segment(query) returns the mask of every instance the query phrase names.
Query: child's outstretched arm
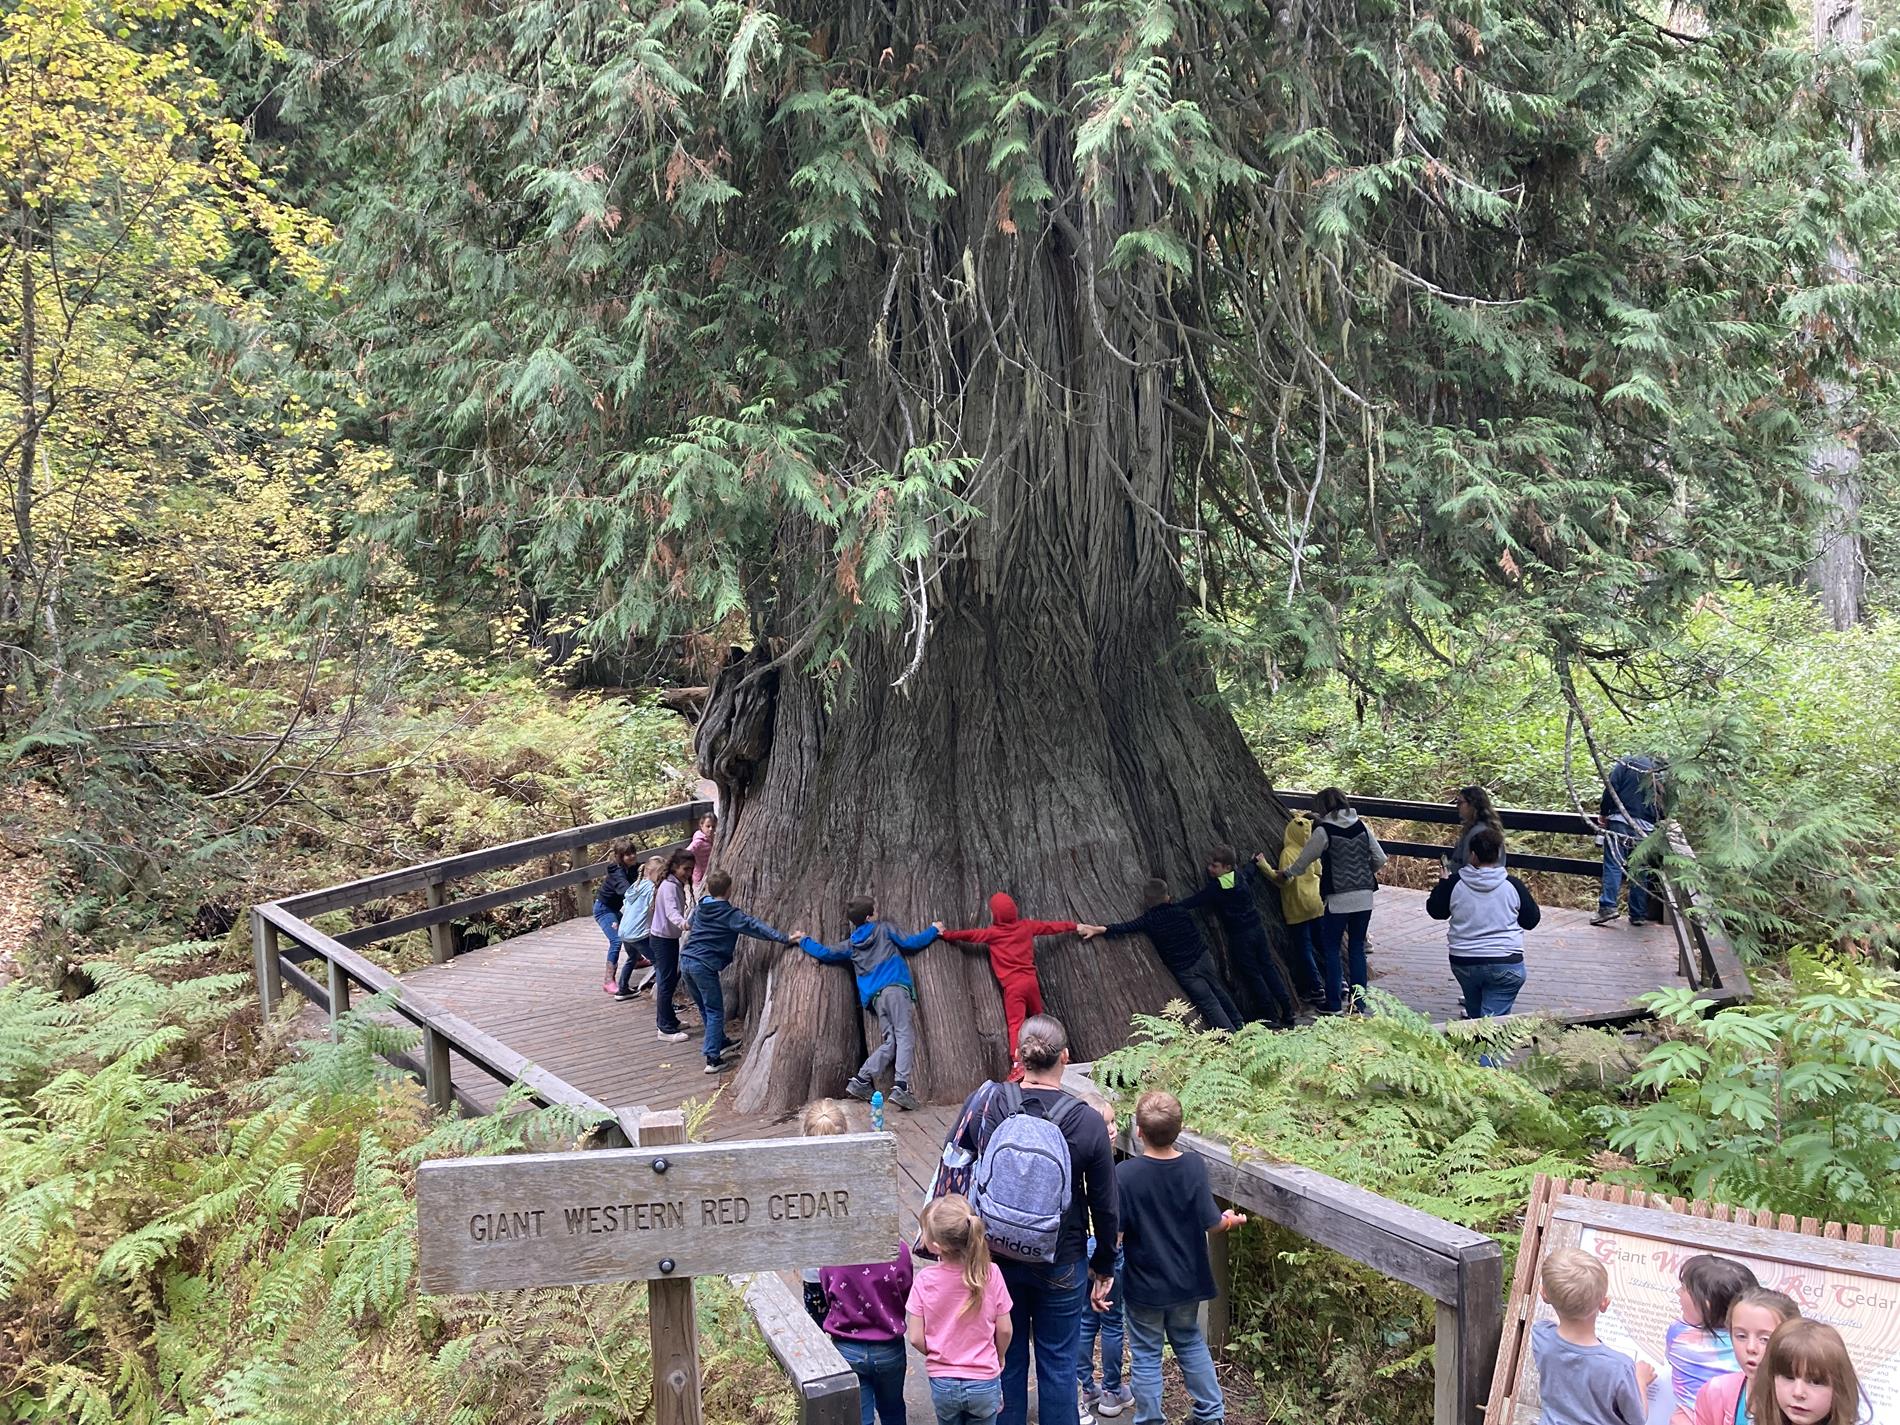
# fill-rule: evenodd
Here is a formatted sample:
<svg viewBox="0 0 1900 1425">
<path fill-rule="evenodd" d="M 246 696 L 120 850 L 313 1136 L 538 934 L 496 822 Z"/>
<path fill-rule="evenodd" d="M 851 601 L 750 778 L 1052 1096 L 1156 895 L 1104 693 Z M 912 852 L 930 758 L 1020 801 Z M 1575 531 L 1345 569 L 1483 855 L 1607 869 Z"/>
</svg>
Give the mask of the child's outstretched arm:
<svg viewBox="0 0 1900 1425">
<path fill-rule="evenodd" d="M 832 947 L 807 936 L 800 936 L 795 943 L 804 953 L 814 959 L 827 964 L 851 964 L 851 956 L 848 949 Z"/>
<path fill-rule="evenodd" d="M 940 922 L 934 922 L 932 928 L 941 938 L 955 943 L 966 944 L 987 945 L 994 935 L 994 927 L 982 927 L 967 929 L 948 929 Z"/>
<path fill-rule="evenodd" d="M 734 918 L 739 932 L 756 938 L 779 943 L 794 943 L 803 938 L 799 933 L 788 934 L 779 931 L 775 928 L 737 908 L 733 907 Z"/>
<path fill-rule="evenodd" d="M 905 935 L 893 929 L 890 933 L 892 939 L 903 953 L 909 954 L 918 952 L 935 942 L 939 937 L 939 930 L 934 925 L 912 935 Z"/>
<path fill-rule="evenodd" d="M 1078 928 L 1077 923 L 1072 921 L 1051 921 L 1030 920 L 1019 922 L 1025 926 L 1032 937 L 1075 933 Z"/>
</svg>

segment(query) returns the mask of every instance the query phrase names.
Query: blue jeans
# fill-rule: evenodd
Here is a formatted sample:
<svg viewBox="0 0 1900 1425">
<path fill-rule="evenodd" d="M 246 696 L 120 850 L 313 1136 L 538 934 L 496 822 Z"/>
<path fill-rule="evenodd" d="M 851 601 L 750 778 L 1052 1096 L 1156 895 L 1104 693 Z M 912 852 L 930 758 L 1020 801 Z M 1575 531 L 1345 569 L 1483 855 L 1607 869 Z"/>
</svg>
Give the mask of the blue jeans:
<svg viewBox="0 0 1900 1425">
<path fill-rule="evenodd" d="M 607 964 L 610 975 L 618 962 L 621 945 L 618 927 L 621 911 L 610 909 L 597 900 L 592 907 L 593 918 L 607 939 Z"/>
<path fill-rule="evenodd" d="M 986 1425 L 990 1421 L 997 1419 L 1002 1408 L 1002 1389 L 1000 1379 L 970 1380 L 931 1377 L 930 1382 L 932 1401 L 938 1425 Z"/>
<path fill-rule="evenodd" d="M 1026 1263 L 999 1258 L 997 1262 L 1013 1302 L 1011 1314 L 1013 1334 L 1003 1365 L 1001 1425 L 1026 1425 L 1030 1353 L 1033 1340 L 1038 1396 L 1039 1425 L 1080 1425 L 1076 1385 L 1082 1296 L 1080 1289 L 1089 1278 L 1086 1261 L 1062 1264 Z"/>
<path fill-rule="evenodd" d="M 1133 1392 L 1136 1406 L 1135 1425 L 1163 1425 L 1162 1394 L 1162 1350 L 1164 1341 L 1172 1347 L 1193 1406 L 1192 1419 L 1199 1425 L 1211 1425 L 1224 1419 L 1224 1401 L 1210 1352 L 1199 1324 L 1198 1303 L 1190 1302 L 1162 1308 L 1143 1307 L 1131 1303 L 1127 1308 L 1127 1330 L 1131 1342 Z"/>
<path fill-rule="evenodd" d="M 681 970 L 689 991 L 702 1016 L 704 1027 L 703 1053 L 708 1064 L 718 1064 L 727 1045 L 724 1031 L 724 1016 L 723 997 L 718 970 L 701 961 L 682 961 Z"/>
<path fill-rule="evenodd" d="M 637 939 L 622 941 L 622 947 L 625 953 L 617 978 L 617 988 L 620 993 L 626 993 L 630 987 L 639 962 L 642 958 L 650 958 L 649 951 L 650 941 L 648 937 L 641 937 Z"/>
<path fill-rule="evenodd" d="M 1604 914 L 1614 914 L 1624 881 L 1628 880 L 1628 906 L 1631 922 L 1637 922 L 1649 918 L 1651 897 L 1642 874 L 1628 872 L 1628 861 L 1638 842 L 1638 838 L 1613 831 L 1605 835 L 1599 910 Z"/>
<path fill-rule="evenodd" d="M 1325 994 L 1319 968 L 1321 949 L 1320 931 L 1321 917 L 1287 925 L 1286 960 L 1300 997 L 1308 1004 L 1316 1007 L 1324 1004 Z"/>
<path fill-rule="evenodd" d="M 901 1338 L 879 1341 L 856 1341 L 833 1337 L 833 1343 L 860 1381 L 861 1425 L 875 1425 L 880 1417 L 884 1425 L 906 1425 L 905 1384 L 907 1362 L 905 1341 Z"/>
<path fill-rule="evenodd" d="M 1499 962 L 1455 963 L 1450 968 L 1462 988 L 1466 1019 L 1509 1015 L 1526 980 L 1524 964 Z"/>
<path fill-rule="evenodd" d="M 1101 1388 L 1103 1392 L 1118 1392 L 1122 1386 L 1125 1334 L 1121 1280 L 1124 1261 L 1122 1251 L 1117 1249 L 1115 1279 L 1107 1312 L 1095 1312 L 1090 1301 L 1092 1282 L 1086 1277 L 1078 1289 L 1080 1316 L 1076 1379 L 1081 1392 L 1091 1394 L 1095 1391 L 1095 1349 L 1098 1335 L 1101 1347 Z"/>
<path fill-rule="evenodd" d="M 1371 910 L 1342 913 L 1326 912 L 1321 918 L 1320 931 L 1326 980 L 1326 1011 L 1337 1013 L 1345 1006 L 1345 999 L 1341 959 L 1342 937 L 1345 942 L 1349 958 L 1348 970 L 1353 991 L 1353 1008 L 1363 1008 L 1368 977 L 1366 947 Z"/>
</svg>

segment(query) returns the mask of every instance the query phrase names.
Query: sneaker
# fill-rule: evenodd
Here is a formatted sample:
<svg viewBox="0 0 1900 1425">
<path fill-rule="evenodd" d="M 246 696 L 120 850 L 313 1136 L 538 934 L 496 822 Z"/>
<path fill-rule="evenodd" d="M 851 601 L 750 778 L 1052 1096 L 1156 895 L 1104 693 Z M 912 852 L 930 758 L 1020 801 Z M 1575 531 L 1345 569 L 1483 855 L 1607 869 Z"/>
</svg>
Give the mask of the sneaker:
<svg viewBox="0 0 1900 1425">
<path fill-rule="evenodd" d="M 710 1061 L 705 1064 L 703 1072 L 710 1075 L 716 1075 L 723 1072 L 724 1066 L 719 1061 Z"/>
<path fill-rule="evenodd" d="M 1596 914 L 1591 918 L 1590 925 L 1595 926 L 1605 926 L 1613 924 L 1617 921 L 1618 915 L 1615 907 L 1605 909 L 1600 908 Z"/>
<path fill-rule="evenodd" d="M 921 1104 L 907 1087 L 895 1086 L 887 1098 L 887 1103 L 902 1110 L 913 1111 L 920 1109 Z"/>
<path fill-rule="evenodd" d="M 1132 1392 L 1126 1385 L 1115 1391 L 1103 1391 L 1097 1398 L 1095 1404 L 1095 1415 L 1104 1418 L 1113 1418 L 1119 1416 L 1132 1405 Z"/>
<path fill-rule="evenodd" d="M 1094 1411 L 1097 1403 L 1097 1396 L 1087 1388 L 1082 1388 L 1079 1395 L 1078 1416 L 1078 1425 L 1094 1425 L 1095 1419 Z"/>
<path fill-rule="evenodd" d="M 602 986 L 603 992 L 611 995 L 617 992 L 617 979 L 613 974 L 609 974 L 606 978 Z"/>
<path fill-rule="evenodd" d="M 631 989 L 626 990 L 616 990 L 613 997 L 617 1002 L 624 1002 L 633 1000 L 638 997 L 638 991 Z"/>
<path fill-rule="evenodd" d="M 870 1082 L 854 1076 L 846 1085 L 846 1091 L 849 1096 L 859 1100 L 869 1102 L 874 1092 L 873 1086 Z"/>
<path fill-rule="evenodd" d="M 671 1033 L 660 1031 L 656 1034 L 658 1041 L 668 1043 L 676 1043 L 685 1042 L 690 1036 L 683 1030 Z"/>
</svg>

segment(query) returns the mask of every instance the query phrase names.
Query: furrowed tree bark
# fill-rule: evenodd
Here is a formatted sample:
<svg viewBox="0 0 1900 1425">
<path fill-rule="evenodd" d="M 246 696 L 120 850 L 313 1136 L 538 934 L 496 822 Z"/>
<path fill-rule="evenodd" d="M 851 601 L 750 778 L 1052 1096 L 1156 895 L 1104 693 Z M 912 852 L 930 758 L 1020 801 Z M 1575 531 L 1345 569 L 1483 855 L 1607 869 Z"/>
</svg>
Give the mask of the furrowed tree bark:
<svg viewBox="0 0 1900 1425">
<path fill-rule="evenodd" d="M 1109 270 L 1114 239 L 1157 218 L 1159 200 L 1144 175 L 1110 176 L 1090 201 L 1072 164 L 1074 130 L 1058 120 L 1042 138 L 1042 161 L 1056 194 L 1039 229 L 999 221 L 999 189 L 980 161 L 949 160 L 959 196 L 928 232 L 894 212 L 880 271 L 854 273 L 837 328 L 818 334 L 848 353 L 855 447 L 885 463 L 932 439 L 981 459 L 964 495 L 982 510 L 930 589 L 932 620 L 919 664 L 903 631 L 854 638 L 849 685 L 833 706 L 796 664 L 761 671 L 796 640 L 797 624 L 767 620 L 762 644 L 719 676 L 700 729 L 700 761 L 728 805 L 715 859 L 734 874 L 736 900 L 779 926 L 842 942 L 844 901 L 864 892 L 900 927 L 986 925 L 990 892 L 1010 892 L 1026 918 L 1110 922 L 1139 913 L 1142 880 L 1159 873 L 1182 895 L 1199 885 L 1209 848 L 1221 842 L 1277 852 L 1285 816 L 1185 635 L 1179 533 L 1171 526 L 1177 463 L 1166 399 L 1179 370 L 1154 263 Z M 865 1050 L 852 975 L 789 950 L 743 940 L 729 988 L 751 1036 L 732 1094 L 741 1112 L 788 1110 L 817 1095 L 838 1093 Z M 1008 1069 L 1000 996 L 983 949 L 940 942 L 913 959 L 922 1032 L 916 1091 L 943 1102 Z M 1042 940 L 1037 957 L 1046 1006 L 1069 1026 L 1077 1059 L 1121 1046 L 1133 1013 L 1157 1011 L 1180 992 L 1142 938 L 1081 943 L 1072 935 Z M 869 52 L 911 53 L 914 37 L 891 32 L 882 7 L 867 7 L 839 30 Z M 955 144 L 928 113 L 918 119 L 923 152 L 949 155 Z"/>
</svg>

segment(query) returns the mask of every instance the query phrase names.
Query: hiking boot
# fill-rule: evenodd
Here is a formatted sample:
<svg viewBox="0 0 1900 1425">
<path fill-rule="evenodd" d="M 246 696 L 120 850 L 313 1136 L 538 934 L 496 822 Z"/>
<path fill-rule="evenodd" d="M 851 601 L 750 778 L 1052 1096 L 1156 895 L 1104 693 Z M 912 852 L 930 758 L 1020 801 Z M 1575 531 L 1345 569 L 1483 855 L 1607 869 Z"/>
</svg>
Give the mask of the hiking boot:
<svg viewBox="0 0 1900 1425">
<path fill-rule="evenodd" d="M 1615 923 L 1619 917 L 1614 906 L 1606 909 L 1600 908 L 1596 914 L 1592 916 L 1590 923 L 1593 926 L 1606 926 Z"/>
<path fill-rule="evenodd" d="M 659 1042 L 670 1043 L 676 1043 L 685 1042 L 689 1037 L 687 1033 L 683 1030 L 670 1033 L 663 1031 L 658 1031 L 657 1038 Z"/>
<path fill-rule="evenodd" d="M 903 1086 L 895 1086 L 887 1098 L 887 1103 L 905 1111 L 914 1111 L 923 1107 L 908 1088 Z"/>
<path fill-rule="evenodd" d="M 872 1098 L 874 1090 L 871 1082 L 858 1077 L 854 1077 L 846 1084 L 846 1091 L 848 1095 L 858 1100 L 867 1102 Z"/>
<path fill-rule="evenodd" d="M 1126 1385 L 1115 1391 L 1103 1391 L 1095 1400 L 1095 1414 L 1102 1418 L 1113 1418 L 1119 1416 L 1133 1404 L 1132 1392 Z"/>
</svg>

